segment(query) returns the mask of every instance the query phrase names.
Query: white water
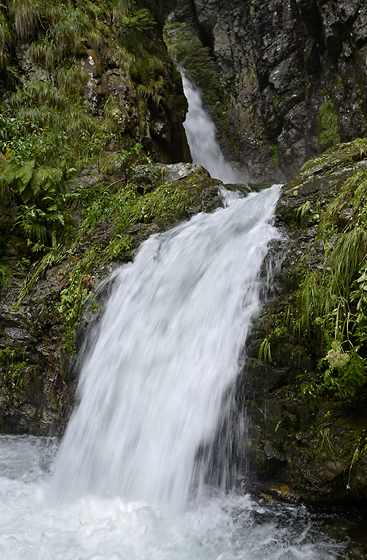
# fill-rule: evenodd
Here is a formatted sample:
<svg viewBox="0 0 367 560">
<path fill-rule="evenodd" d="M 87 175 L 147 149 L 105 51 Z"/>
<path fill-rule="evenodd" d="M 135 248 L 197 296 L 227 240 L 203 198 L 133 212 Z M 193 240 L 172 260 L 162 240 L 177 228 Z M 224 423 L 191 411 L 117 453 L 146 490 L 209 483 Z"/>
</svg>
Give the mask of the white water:
<svg viewBox="0 0 367 560">
<path fill-rule="evenodd" d="M 72 497 L 92 493 L 100 495 L 118 495 L 130 500 L 142 499 L 152 504 L 168 506 L 174 510 L 186 507 L 195 471 L 195 458 L 200 444 L 210 442 L 218 424 L 224 393 L 237 376 L 239 355 L 247 334 L 252 316 L 259 308 L 259 271 L 271 239 L 278 237 L 276 229 L 270 224 L 280 187 L 275 187 L 235 201 L 229 207 L 210 214 L 199 214 L 190 221 L 164 234 L 153 236 L 142 246 L 133 264 L 122 267 L 115 276 L 113 292 L 107 305 L 98 337 L 81 374 L 81 402 L 69 425 L 61 447 L 55 473 L 56 495 Z"/>
<path fill-rule="evenodd" d="M 56 442 L 27 436 L 15 437 L 0 436 L 0 559 L 5 560 L 298 560 L 319 560 L 346 559 L 342 545 L 338 546 L 325 535 L 315 519 L 311 517 L 304 507 L 279 506 L 256 503 L 247 496 L 219 495 L 203 502 L 200 506 L 175 515 L 171 515 L 142 501 L 128 501 L 116 496 L 101 498 L 90 495 L 68 502 L 54 504 L 47 498 L 50 482 L 49 466 L 56 449 Z"/>
<path fill-rule="evenodd" d="M 220 179 L 224 183 L 234 183 L 238 182 L 238 178 L 230 165 L 226 162 L 216 139 L 215 126 L 213 122 L 204 111 L 203 104 L 200 92 L 190 80 L 182 72 L 182 77 L 184 92 L 188 102 L 188 111 L 184 125 L 186 134 L 190 148 L 193 163 L 197 163 L 202 165 L 208 170 L 212 177 Z"/>
</svg>

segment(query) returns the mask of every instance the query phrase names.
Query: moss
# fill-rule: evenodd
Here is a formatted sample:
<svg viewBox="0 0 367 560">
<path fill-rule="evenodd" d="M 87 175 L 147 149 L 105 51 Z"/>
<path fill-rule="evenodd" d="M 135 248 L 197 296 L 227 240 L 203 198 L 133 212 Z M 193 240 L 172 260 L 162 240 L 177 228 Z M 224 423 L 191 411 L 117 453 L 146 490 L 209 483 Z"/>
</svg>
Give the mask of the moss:
<svg viewBox="0 0 367 560">
<path fill-rule="evenodd" d="M 277 145 L 273 144 L 272 143 L 269 147 L 270 151 L 270 162 L 272 162 L 275 166 L 277 170 L 279 166 L 278 149 Z"/>
<path fill-rule="evenodd" d="M 7 265 L 2 263 L 0 263 L 0 288 L 6 286 L 9 281 L 10 277 L 12 276 L 12 272 L 11 268 Z"/>
<path fill-rule="evenodd" d="M 209 47 L 204 46 L 200 40 L 190 29 L 186 24 L 176 22 L 165 26 L 165 40 L 170 54 L 179 66 L 183 68 L 189 79 L 201 90 L 204 100 L 209 107 L 215 121 L 219 128 L 229 139 L 234 146 L 233 139 L 230 139 L 228 118 L 230 85 L 227 93 L 221 85 L 220 75 L 214 61 L 211 56 Z"/>
<path fill-rule="evenodd" d="M 70 354 L 74 354 L 75 350 L 76 330 L 79 325 L 82 310 L 91 291 L 85 281 L 89 275 L 97 255 L 96 250 L 93 248 L 88 250 L 80 260 L 78 260 L 70 272 L 66 287 L 60 292 L 61 301 L 58 309 L 63 317 L 64 327 L 64 342 L 66 351 Z"/>
</svg>

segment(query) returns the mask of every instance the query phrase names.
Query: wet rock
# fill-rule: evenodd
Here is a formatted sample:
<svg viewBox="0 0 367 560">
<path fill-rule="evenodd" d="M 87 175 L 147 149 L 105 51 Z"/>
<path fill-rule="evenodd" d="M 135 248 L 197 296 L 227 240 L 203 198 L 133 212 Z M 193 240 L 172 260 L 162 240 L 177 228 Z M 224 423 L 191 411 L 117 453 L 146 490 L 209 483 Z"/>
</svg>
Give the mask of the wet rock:
<svg viewBox="0 0 367 560">
<path fill-rule="evenodd" d="M 135 185 L 142 190 L 140 197 L 131 196 L 130 203 L 140 202 L 142 196 L 150 204 L 149 197 L 165 188 L 165 204 L 156 215 L 154 204 L 148 220 L 136 218 L 133 224 L 129 220 L 116 236 L 116 223 L 118 209 L 110 219 L 100 220 L 71 248 L 60 249 L 57 264 L 47 267 L 18 303 L 19 291 L 27 275 L 14 265 L 14 270 L 18 270 L 17 281 L 12 274 L 8 285 L 0 291 L 0 430 L 7 433 L 62 434 L 66 426 L 74 404 L 75 388 L 85 349 L 85 336 L 99 321 L 104 303 L 110 292 L 111 284 L 107 278 L 117 267 L 131 259 L 133 253 L 148 236 L 164 231 L 201 211 L 212 211 L 223 203 L 219 194 L 220 181 L 212 179 L 207 171 L 200 166 L 187 163 L 169 164 L 136 166 Z M 104 175 L 92 166 L 84 169 L 80 176 L 70 185 L 70 189 L 91 189 L 95 186 L 105 185 L 104 191 L 116 195 L 120 188 L 123 195 L 127 180 Z M 73 334 L 75 341 L 67 345 L 65 341 L 66 321 L 62 311 L 64 289 L 68 298 L 67 311 L 76 313 Z M 88 255 L 92 255 L 91 266 L 84 269 L 75 277 L 75 284 L 70 282 L 73 273 Z M 12 259 L 17 263 L 17 250 L 11 250 L 13 240 L 10 236 L 8 253 L 13 253 Z M 80 209 L 75 209 L 75 223 L 81 223 Z M 112 174 L 120 178 L 120 172 L 111 166 Z M 108 251 L 112 241 L 117 251 Z M 67 291 L 71 284 L 81 289 Z M 127 253 L 124 249 L 124 239 L 129 249 Z M 31 267 L 29 278 L 37 267 Z M 170 205 L 170 199 L 174 200 L 175 204 Z M 183 197 L 187 202 L 182 205 Z"/>
<path fill-rule="evenodd" d="M 239 166 L 250 181 L 279 181 L 290 180 L 307 160 L 316 156 L 321 149 L 318 141 L 321 131 L 319 109 L 328 99 L 333 101 L 341 141 L 345 142 L 367 135 L 367 107 L 364 101 L 367 89 L 366 59 L 367 27 L 367 6 L 357 0 L 345 1 L 295 0 L 265 2 L 258 0 L 247 2 L 236 0 L 229 6 L 220 1 L 181 0 L 176 15 L 177 20 L 188 24 L 213 54 L 224 91 L 230 91 L 228 117 L 230 133 L 240 156 L 236 158 Z"/>
<path fill-rule="evenodd" d="M 251 422 L 249 436 L 244 443 L 252 468 L 266 485 L 283 482 L 292 486 L 303 500 L 319 502 L 365 500 L 367 495 L 367 461 L 365 455 L 367 419 L 367 392 L 364 384 L 354 397 L 334 398 L 329 392 L 313 393 L 312 383 L 319 378 L 318 362 L 326 353 L 317 340 L 301 343 L 294 329 L 282 322 L 282 312 L 297 305 L 295 291 L 308 272 L 323 270 L 326 249 L 322 239 L 315 239 L 319 234 L 317 209 L 334 199 L 356 174 L 367 171 L 367 162 L 363 149 L 364 143 L 358 141 L 334 147 L 315 159 L 305 164 L 298 176 L 284 186 L 277 208 L 276 222 L 285 235 L 274 248 L 275 255 L 283 255 L 274 277 L 270 299 L 266 304 L 261 315 L 255 322 L 246 347 L 248 356 L 243 375 L 238 381 L 237 396 L 238 402 L 245 406 Z M 259 358 L 260 346 L 270 332 L 271 362 Z M 341 232 L 351 215 L 347 207 L 335 223 Z M 305 219 L 300 219 L 299 210 L 302 206 L 308 209 Z"/>
<path fill-rule="evenodd" d="M 184 163 L 179 163 L 162 166 L 161 164 L 160 168 L 162 180 L 165 182 L 170 182 L 183 179 L 194 173 L 199 172 L 209 176 L 208 172 L 201 166 L 196 164 Z"/>
</svg>

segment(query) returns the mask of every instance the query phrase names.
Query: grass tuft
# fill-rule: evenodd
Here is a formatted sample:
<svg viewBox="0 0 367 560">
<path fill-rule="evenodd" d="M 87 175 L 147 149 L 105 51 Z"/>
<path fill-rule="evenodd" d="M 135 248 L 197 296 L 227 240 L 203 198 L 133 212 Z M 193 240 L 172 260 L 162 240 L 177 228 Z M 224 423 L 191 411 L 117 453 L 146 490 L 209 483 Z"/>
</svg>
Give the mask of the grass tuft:
<svg viewBox="0 0 367 560">
<path fill-rule="evenodd" d="M 40 3 L 38 3 L 33 0 L 12 0 L 10 3 L 9 10 L 14 22 L 15 31 L 17 36 L 20 40 L 26 40 L 34 36 L 37 26 L 40 21 L 41 12 L 40 11 Z"/>
</svg>

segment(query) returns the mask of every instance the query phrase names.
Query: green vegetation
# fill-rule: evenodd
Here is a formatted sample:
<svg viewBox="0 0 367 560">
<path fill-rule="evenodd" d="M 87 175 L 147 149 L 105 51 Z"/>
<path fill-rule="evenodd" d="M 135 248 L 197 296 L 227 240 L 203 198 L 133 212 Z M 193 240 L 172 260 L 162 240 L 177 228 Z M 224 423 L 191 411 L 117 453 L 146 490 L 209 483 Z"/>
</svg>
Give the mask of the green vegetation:
<svg viewBox="0 0 367 560">
<path fill-rule="evenodd" d="M 189 207 L 200 204 L 194 186 L 183 180 L 179 186 L 156 183 L 146 192 L 138 189 L 134 179 L 136 166 L 143 165 L 157 178 L 159 174 L 146 150 L 149 145 L 152 114 L 164 117 L 172 84 L 167 78 L 167 56 L 164 47 L 156 38 L 156 31 L 173 2 L 152 3 L 151 11 L 132 0 L 38 0 L 4 0 L 0 5 L 0 78 L 8 90 L 0 105 L 0 198 L 4 231 L 11 230 L 18 240 L 16 248 L 18 263 L 28 270 L 28 275 L 20 289 L 15 307 L 24 303 L 34 287 L 54 267 L 62 268 L 64 277 L 59 301 L 55 306 L 55 314 L 60 313 L 64 327 L 65 348 L 72 353 L 82 308 L 91 295 L 93 285 L 92 276 L 111 260 L 127 261 L 138 243 L 128 230 L 137 224 L 148 224 L 157 218 L 166 223 L 184 218 Z M 125 114 L 124 100 L 101 86 L 94 99 L 89 94 L 91 75 L 86 63 L 92 56 L 98 72 L 102 64 L 98 58 L 102 52 L 107 52 L 108 64 L 117 70 L 129 96 L 137 99 L 138 118 Z M 6 285 L 13 273 L 8 264 L 0 264 L 0 287 Z M 98 180 L 79 181 L 82 170 L 91 170 L 98 175 Z M 22 68 L 19 72 L 19 54 L 15 57 L 15 47 L 21 50 Z"/>
<path fill-rule="evenodd" d="M 165 38 L 169 52 L 179 65 L 183 67 L 189 78 L 202 90 L 205 100 L 208 104 L 213 105 L 219 101 L 223 101 L 223 92 L 220 83 L 219 75 L 214 62 L 211 58 L 209 48 L 203 45 L 199 39 L 185 24 L 176 23 L 166 25 L 165 32 Z"/>
<path fill-rule="evenodd" d="M 3 395 L 7 396 L 8 400 L 12 401 L 15 397 L 15 395 L 22 396 L 24 389 L 24 381 L 25 371 L 27 364 L 27 360 L 16 348 L 6 347 L 0 351 L 0 384 Z"/>
<path fill-rule="evenodd" d="M 119 36 L 121 41 L 129 51 L 139 52 L 142 48 L 145 33 L 154 27 L 156 23 L 148 9 L 143 9 L 131 15 L 123 17 L 119 22 Z"/>
<path fill-rule="evenodd" d="M 322 244 L 324 249 L 324 261 L 320 266 L 310 268 L 305 254 L 298 266 L 299 281 L 291 295 L 291 303 L 272 316 L 270 329 L 260 348 L 259 357 L 269 362 L 279 359 L 280 347 L 285 341 L 292 346 L 295 357 L 299 348 L 301 364 L 307 354 L 318 370 L 315 377 L 300 368 L 301 394 L 310 398 L 315 398 L 322 393 L 328 393 L 339 399 L 354 397 L 360 387 L 367 384 L 367 256 L 367 172 L 364 166 L 359 166 L 353 172 L 353 167 L 323 196 L 316 200 L 308 199 L 295 209 L 292 218 L 302 228 L 318 225 L 314 246 Z M 322 165 L 324 172 L 329 173 L 364 159 L 367 152 L 367 140 L 358 140 L 327 152 L 323 164 L 322 157 L 307 164 L 302 170 L 301 175 L 312 177 L 318 173 Z M 291 182 L 288 191 L 291 197 L 297 194 Z M 311 245 L 306 252 L 315 250 Z"/>
<path fill-rule="evenodd" d="M 270 160 L 275 166 L 277 170 L 279 167 L 279 166 L 278 148 L 276 144 L 271 144 L 269 145 L 270 155 Z"/>
<path fill-rule="evenodd" d="M 318 128 L 319 132 L 319 154 L 331 146 L 340 142 L 338 119 L 332 99 L 327 99 L 319 108 Z"/>
<path fill-rule="evenodd" d="M 87 301 L 93 306 L 97 305 L 93 297 L 93 276 L 103 265 L 113 260 L 126 261 L 130 259 L 134 246 L 134 239 L 130 232 L 131 228 L 137 224 L 150 224 L 154 219 L 168 225 L 187 217 L 188 210 L 200 204 L 198 174 L 193 174 L 184 180 L 172 183 L 161 183 L 162 178 L 151 158 L 145 155 L 141 144 L 136 144 L 130 149 L 117 152 L 109 159 L 109 166 L 122 177 L 109 185 L 104 182 L 91 182 L 87 187 L 83 184 L 76 185 L 72 191 L 63 193 L 63 215 L 78 213 L 80 217 L 80 224 L 77 231 L 70 224 L 70 232 L 74 234 L 73 239 L 64 239 L 63 244 L 56 244 L 31 266 L 29 273 L 20 291 L 17 306 L 23 302 L 37 283 L 51 267 L 63 263 L 65 286 L 61 291 L 58 309 L 63 317 L 65 348 L 71 354 L 75 349 L 76 331 L 80 325 L 81 313 Z M 147 191 L 141 190 L 135 182 L 135 174 L 138 167 L 147 175 L 151 176 L 153 182 Z M 214 180 L 208 179 L 211 185 Z M 100 235 L 101 230 L 107 232 Z"/>
<path fill-rule="evenodd" d="M 12 274 L 11 268 L 7 265 L 2 263 L 0 263 L 0 288 L 4 286 L 8 283 L 8 281 Z"/>
<path fill-rule="evenodd" d="M 367 183 L 367 171 L 358 171 L 344 184 L 338 196 L 319 212 L 320 218 L 318 241 L 321 237 L 326 248 L 324 266 L 322 270 L 308 273 L 305 277 L 298 292 L 298 309 L 302 310 L 299 314 L 296 327 L 304 340 L 316 337 L 327 351 L 325 356 L 319 362 L 322 386 L 333 391 L 339 397 L 354 395 L 359 386 L 366 383 L 367 349 L 365 293 L 367 289 L 367 281 L 365 257 L 367 246 L 367 216 L 365 195 Z M 338 231 L 341 220 L 345 215 L 346 222 L 343 226 L 342 231 Z"/>
</svg>

